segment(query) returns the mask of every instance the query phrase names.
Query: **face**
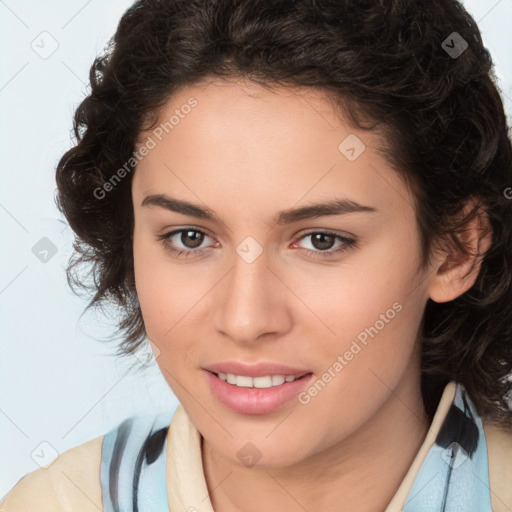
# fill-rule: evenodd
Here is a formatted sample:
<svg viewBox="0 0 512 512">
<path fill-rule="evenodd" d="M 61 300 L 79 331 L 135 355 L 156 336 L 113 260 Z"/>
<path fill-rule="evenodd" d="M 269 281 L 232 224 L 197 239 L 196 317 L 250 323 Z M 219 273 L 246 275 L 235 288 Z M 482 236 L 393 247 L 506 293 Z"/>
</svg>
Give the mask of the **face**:
<svg viewBox="0 0 512 512">
<path fill-rule="evenodd" d="M 428 296 L 428 278 L 420 272 L 420 240 L 410 196 L 404 183 L 378 152 L 380 140 L 374 133 L 355 130 L 338 116 L 325 96 L 308 88 L 267 90 L 253 83 L 233 80 L 199 84 L 179 90 L 161 111 L 159 121 L 168 125 L 140 138 L 150 148 L 134 173 L 132 188 L 135 221 L 133 241 L 136 287 L 148 337 L 159 350 L 157 361 L 164 376 L 206 442 L 222 457 L 240 466 L 248 441 L 257 447 L 258 466 L 289 466 L 338 444 L 371 423 L 379 415 L 394 392 L 419 389 L 418 329 Z M 222 381 L 215 373 L 232 373 L 240 386 Z M 309 206 L 337 202 L 339 207 L 313 211 Z M 282 375 L 306 376 L 281 385 Z M 264 378 L 248 380 L 247 375 Z"/>
</svg>

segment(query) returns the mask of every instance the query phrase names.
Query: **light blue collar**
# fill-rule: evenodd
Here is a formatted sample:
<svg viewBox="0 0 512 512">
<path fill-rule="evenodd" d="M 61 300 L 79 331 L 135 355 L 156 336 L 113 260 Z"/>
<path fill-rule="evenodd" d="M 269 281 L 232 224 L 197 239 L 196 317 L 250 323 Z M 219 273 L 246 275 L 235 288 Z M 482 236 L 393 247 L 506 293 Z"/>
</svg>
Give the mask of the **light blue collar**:
<svg viewBox="0 0 512 512">
<path fill-rule="evenodd" d="M 439 432 L 421 467 L 408 496 L 402 512 L 492 512 L 489 479 L 487 448 L 482 422 L 472 402 L 463 385 L 457 384 L 454 398 Z"/>
</svg>

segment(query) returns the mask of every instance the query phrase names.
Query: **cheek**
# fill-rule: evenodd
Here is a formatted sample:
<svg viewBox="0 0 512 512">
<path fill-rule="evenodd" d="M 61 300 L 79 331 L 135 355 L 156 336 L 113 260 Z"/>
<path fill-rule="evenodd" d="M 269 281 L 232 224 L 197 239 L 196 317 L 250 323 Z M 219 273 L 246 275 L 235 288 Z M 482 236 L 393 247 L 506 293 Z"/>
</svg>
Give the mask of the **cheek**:
<svg viewBox="0 0 512 512">
<path fill-rule="evenodd" d="M 422 307 L 420 302 L 415 303 L 402 297 L 390 305 L 386 299 L 382 308 L 367 304 L 358 308 L 352 304 L 338 315 L 346 321 L 341 320 L 334 326 L 337 336 L 332 343 L 319 343 L 315 348 L 317 360 L 317 368 L 321 369 L 315 380 L 300 398 L 303 422 L 307 422 L 309 418 L 315 418 L 315 425 L 325 425 L 325 433 L 320 445 L 326 447 L 341 436 L 347 436 L 369 420 L 391 396 L 393 389 L 399 388 L 401 380 L 412 382 L 411 378 L 419 361 L 416 350 L 415 334 L 421 318 Z M 380 319 L 381 312 L 388 323 Z"/>
<path fill-rule="evenodd" d="M 171 276 L 168 270 L 162 248 L 148 237 L 138 234 L 136 229 L 134 235 L 134 269 L 136 290 L 148 337 L 154 342 L 160 345 L 166 334 L 178 320 L 177 306 L 179 301 L 182 285 L 179 281 L 179 275 Z"/>
<path fill-rule="evenodd" d="M 137 294 L 148 338 L 159 348 L 162 356 L 158 360 L 159 364 L 164 361 L 171 362 L 177 359 L 168 357 L 171 352 L 174 354 L 188 351 L 187 346 L 194 338 L 187 327 L 200 320 L 194 320 L 199 312 L 198 305 L 210 289 L 206 279 L 200 279 L 196 270 L 186 270 L 186 265 L 181 267 L 174 262 L 160 244 L 134 232 L 134 269 Z"/>
<path fill-rule="evenodd" d="M 396 385 L 397 380 L 410 363 L 423 311 L 424 305 L 421 294 L 409 294 L 405 285 L 393 287 L 379 287 L 372 293 L 355 295 L 343 292 L 334 293 L 322 301 L 312 305 L 311 309 L 320 313 L 323 324 L 318 321 L 311 322 L 309 335 L 305 338 L 310 339 L 309 351 L 326 380 L 338 382 L 332 388 L 338 388 L 338 392 L 348 391 L 361 399 L 370 391 L 367 386 L 381 377 L 391 388 Z M 337 375 L 331 379 L 326 373 Z"/>
</svg>

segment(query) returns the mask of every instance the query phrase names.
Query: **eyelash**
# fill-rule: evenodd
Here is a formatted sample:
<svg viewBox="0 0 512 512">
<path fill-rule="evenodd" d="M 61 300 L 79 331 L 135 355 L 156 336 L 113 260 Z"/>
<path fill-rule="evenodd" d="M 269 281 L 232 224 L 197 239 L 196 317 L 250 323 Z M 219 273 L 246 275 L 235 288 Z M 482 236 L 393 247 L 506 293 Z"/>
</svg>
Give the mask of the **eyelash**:
<svg viewBox="0 0 512 512">
<path fill-rule="evenodd" d="M 304 249 L 309 256 L 319 259 L 328 259 L 333 258 L 346 251 L 357 246 L 356 240 L 346 237 L 330 231 L 320 231 L 311 231 L 302 235 L 298 240 L 301 240 L 315 234 L 319 234 L 332 236 L 341 241 L 344 245 L 334 251 L 333 249 L 322 251 L 318 250 Z M 157 237 L 163 244 L 165 248 L 177 257 L 185 258 L 190 256 L 194 257 L 203 254 L 207 249 L 205 248 L 196 250 L 192 249 L 185 250 L 177 249 L 171 244 L 170 239 L 174 235 L 189 231 L 197 233 L 203 234 L 210 238 L 208 234 L 201 230 L 190 228 L 184 228 L 160 235 Z"/>
</svg>

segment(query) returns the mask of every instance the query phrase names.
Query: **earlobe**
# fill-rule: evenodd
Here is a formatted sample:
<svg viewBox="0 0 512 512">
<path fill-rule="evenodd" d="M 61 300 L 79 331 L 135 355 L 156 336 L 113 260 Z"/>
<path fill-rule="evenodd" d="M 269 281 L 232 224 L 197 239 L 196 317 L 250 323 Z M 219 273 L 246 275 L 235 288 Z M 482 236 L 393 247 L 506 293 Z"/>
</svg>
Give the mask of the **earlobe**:
<svg viewBox="0 0 512 512">
<path fill-rule="evenodd" d="M 429 291 L 429 297 L 435 302 L 442 303 L 454 300 L 472 287 L 477 279 L 485 255 L 492 243 L 492 230 L 486 212 L 480 206 L 475 214 L 456 235 L 458 242 L 465 248 L 468 254 L 464 254 L 452 241 L 449 248 L 440 249 L 437 253 L 438 257 L 434 266 Z M 472 199 L 462 211 L 465 217 L 474 207 L 476 203 Z"/>
</svg>

